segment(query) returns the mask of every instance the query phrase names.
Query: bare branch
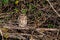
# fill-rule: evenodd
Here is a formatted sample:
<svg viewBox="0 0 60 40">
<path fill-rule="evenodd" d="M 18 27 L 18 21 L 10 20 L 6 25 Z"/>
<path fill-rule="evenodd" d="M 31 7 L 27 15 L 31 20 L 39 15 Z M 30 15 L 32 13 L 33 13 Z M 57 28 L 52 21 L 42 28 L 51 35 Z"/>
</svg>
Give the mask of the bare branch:
<svg viewBox="0 0 60 40">
<path fill-rule="evenodd" d="M 54 12 L 56 12 L 56 16 L 57 14 L 60 18 L 60 14 L 56 11 L 52 5 L 49 0 L 47 0 Z"/>
<path fill-rule="evenodd" d="M 4 40 L 2 30 L 0 28 L 0 33 L 2 37 L 2 40 Z"/>
<path fill-rule="evenodd" d="M 49 30 L 52 31 L 58 31 L 60 29 L 52 28 L 38 28 L 35 30 L 40 31 L 38 30 L 49 31 Z"/>
</svg>

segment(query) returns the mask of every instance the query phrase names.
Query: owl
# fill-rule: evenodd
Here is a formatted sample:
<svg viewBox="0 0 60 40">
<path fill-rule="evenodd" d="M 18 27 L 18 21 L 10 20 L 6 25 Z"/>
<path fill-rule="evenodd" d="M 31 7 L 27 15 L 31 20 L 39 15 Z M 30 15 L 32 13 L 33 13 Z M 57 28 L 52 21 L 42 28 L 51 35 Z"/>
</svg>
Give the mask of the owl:
<svg viewBox="0 0 60 40">
<path fill-rule="evenodd" d="M 19 25 L 19 27 L 26 27 L 27 25 L 27 16 L 25 14 L 21 14 L 21 16 L 20 14 L 18 19 Z"/>
</svg>

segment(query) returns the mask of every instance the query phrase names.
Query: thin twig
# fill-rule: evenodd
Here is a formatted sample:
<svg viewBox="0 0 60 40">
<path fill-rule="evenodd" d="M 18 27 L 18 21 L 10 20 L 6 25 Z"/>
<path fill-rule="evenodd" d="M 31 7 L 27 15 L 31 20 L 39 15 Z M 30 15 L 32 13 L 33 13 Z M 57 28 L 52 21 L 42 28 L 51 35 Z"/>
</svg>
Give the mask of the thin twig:
<svg viewBox="0 0 60 40">
<path fill-rule="evenodd" d="M 57 14 L 60 18 L 60 14 L 55 10 L 53 6 L 50 2 L 49 0 L 46 1 L 50 4 L 50 5 L 54 12 L 56 12 L 56 16 Z"/>
<path fill-rule="evenodd" d="M 0 28 L 0 33 L 2 37 L 2 40 L 4 40 L 2 30 Z"/>
</svg>

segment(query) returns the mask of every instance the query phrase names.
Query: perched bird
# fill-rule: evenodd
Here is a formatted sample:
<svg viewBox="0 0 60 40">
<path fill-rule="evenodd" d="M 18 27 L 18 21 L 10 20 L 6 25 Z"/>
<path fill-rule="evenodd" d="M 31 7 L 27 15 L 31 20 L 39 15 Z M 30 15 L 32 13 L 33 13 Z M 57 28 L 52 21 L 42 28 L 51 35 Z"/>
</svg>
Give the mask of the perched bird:
<svg viewBox="0 0 60 40">
<path fill-rule="evenodd" d="M 21 27 L 26 27 L 27 25 L 27 16 L 25 14 L 21 14 L 18 19 L 19 25 Z"/>
</svg>

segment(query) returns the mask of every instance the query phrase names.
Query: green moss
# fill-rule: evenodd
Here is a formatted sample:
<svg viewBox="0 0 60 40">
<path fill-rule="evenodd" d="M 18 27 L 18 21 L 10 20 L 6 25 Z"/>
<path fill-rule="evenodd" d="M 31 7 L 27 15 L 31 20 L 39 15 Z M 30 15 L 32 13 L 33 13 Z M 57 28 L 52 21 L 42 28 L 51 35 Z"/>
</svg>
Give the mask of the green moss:
<svg viewBox="0 0 60 40">
<path fill-rule="evenodd" d="M 48 28 L 51 28 L 55 27 L 53 24 L 48 24 Z"/>
<path fill-rule="evenodd" d="M 39 11 L 38 14 L 40 17 L 42 15 L 43 11 Z"/>
<path fill-rule="evenodd" d="M 0 19 L 0 23 L 1 25 L 4 21 L 5 20 Z"/>
<path fill-rule="evenodd" d="M 28 6 L 29 10 L 33 12 L 36 8 L 34 5 L 27 3 L 27 8 Z"/>
<path fill-rule="evenodd" d="M 23 9 L 20 11 L 24 14 L 26 14 L 27 10 L 28 9 Z"/>
<path fill-rule="evenodd" d="M 45 7 L 48 2 L 45 0 L 44 0 L 42 5 Z"/>
<path fill-rule="evenodd" d="M 16 8 L 13 10 L 17 13 L 20 11 L 18 10 L 20 9 Z"/>
<path fill-rule="evenodd" d="M 9 1 L 10 0 L 2 0 L 2 4 L 7 5 L 8 5 Z"/>
</svg>

